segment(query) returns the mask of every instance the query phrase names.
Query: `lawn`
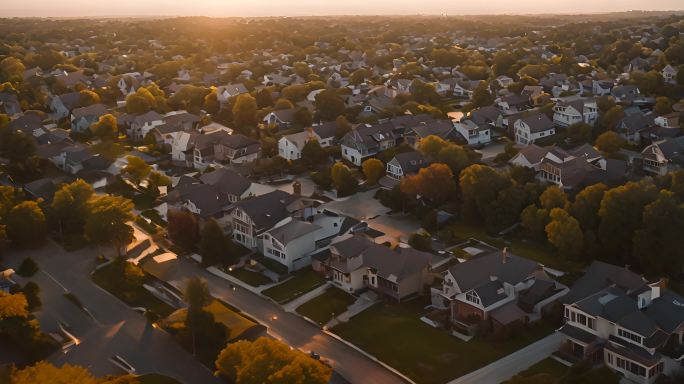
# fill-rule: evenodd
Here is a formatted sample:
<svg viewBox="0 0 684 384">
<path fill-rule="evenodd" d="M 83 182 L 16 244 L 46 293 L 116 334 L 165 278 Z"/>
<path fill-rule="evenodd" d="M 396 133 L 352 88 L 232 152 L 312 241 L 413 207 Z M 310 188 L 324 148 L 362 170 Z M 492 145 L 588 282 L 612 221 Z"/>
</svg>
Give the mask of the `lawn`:
<svg viewBox="0 0 684 384">
<path fill-rule="evenodd" d="M 204 308 L 213 315 L 215 321 L 224 325 L 229 331 L 228 339 L 231 340 L 237 338 L 246 331 L 252 328 L 256 323 L 246 318 L 228 307 L 218 300 L 215 300 Z M 172 314 L 166 319 L 165 324 L 167 327 L 174 328 L 183 328 L 187 309 L 179 309 Z"/>
<path fill-rule="evenodd" d="M 313 320 L 322 325 L 326 324 L 332 318 L 332 314 L 339 314 L 345 312 L 348 306 L 355 302 L 356 298 L 353 296 L 335 287 L 329 287 L 325 293 L 305 303 L 297 308 L 297 312 Z"/>
<path fill-rule="evenodd" d="M 246 283 L 254 287 L 273 283 L 273 281 L 269 278 L 260 273 L 247 270 L 243 268 L 235 269 L 227 273 L 233 276 Z"/>
<path fill-rule="evenodd" d="M 175 311 L 173 307 L 157 298 L 140 285 L 132 287 L 124 283 L 124 276 L 122 276 L 120 267 L 118 263 L 127 263 L 127 261 L 118 261 L 96 271 L 92 276 L 93 281 L 98 285 L 132 307 L 142 307 L 150 310 L 163 318 Z"/>
<path fill-rule="evenodd" d="M 280 304 L 288 302 L 295 299 L 300 296 L 325 283 L 325 279 L 312 269 L 305 268 L 293 274 L 292 278 L 279 285 L 270 288 L 264 291 L 263 294 L 271 298 Z"/>
<path fill-rule="evenodd" d="M 170 377 L 159 374 L 153 374 L 147 374 L 140 376 L 137 378 L 140 384 L 181 384 L 179 381 Z"/>
<path fill-rule="evenodd" d="M 441 384 L 482 367 L 527 345 L 552 333 L 555 327 L 551 324 L 539 323 L 515 334 L 510 339 L 499 341 L 486 340 L 476 337 L 467 343 L 447 334 L 445 330 L 435 329 L 420 321 L 420 317 L 427 302 L 421 298 L 399 304 L 377 304 L 356 316 L 349 322 L 337 326 L 332 330 L 335 333 L 400 371 L 415 381 L 422 384 Z"/>
<path fill-rule="evenodd" d="M 258 262 L 266 268 L 279 275 L 285 275 L 289 272 L 287 266 L 284 265 L 272 259 L 263 256 L 257 260 Z"/>
<path fill-rule="evenodd" d="M 571 368 L 551 358 L 546 358 L 538 363 L 523 371 L 517 374 L 520 376 L 527 377 L 543 373 L 548 374 L 553 377 L 557 379 L 561 378 L 567 375 Z"/>
<path fill-rule="evenodd" d="M 453 235 L 460 239 L 465 240 L 471 238 L 482 241 L 498 248 L 508 247 L 511 253 L 534 260 L 548 267 L 568 272 L 576 271 L 580 269 L 581 265 L 573 261 L 561 258 L 553 247 L 535 242 L 523 239 L 514 234 L 512 238 L 508 239 L 490 236 L 483 227 L 469 224 L 461 222 L 457 222 L 448 227 L 453 231 Z"/>
</svg>

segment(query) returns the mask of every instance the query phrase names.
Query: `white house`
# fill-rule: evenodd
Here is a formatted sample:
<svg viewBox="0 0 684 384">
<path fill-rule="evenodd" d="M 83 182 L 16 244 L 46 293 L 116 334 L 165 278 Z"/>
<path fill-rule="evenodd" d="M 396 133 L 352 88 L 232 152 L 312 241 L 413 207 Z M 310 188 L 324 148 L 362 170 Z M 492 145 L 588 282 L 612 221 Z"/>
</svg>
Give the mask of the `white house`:
<svg viewBox="0 0 684 384">
<path fill-rule="evenodd" d="M 674 84 L 678 81 L 677 80 L 678 69 L 671 66 L 672 65 L 667 65 L 662 69 L 661 73 L 665 82 L 669 83 Z"/>
<path fill-rule="evenodd" d="M 519 144 L 528 145 L 533 143 L 540 138 L 551 136 L 555 134 L 555 128 L 553 123 L 543 112 L 518 119 L 514 123 L 515 141 Z"/>
<path fill-rule="evenodd" d="M 303 221 L 292 219 L 268 231 L 261 236 L 263 252 L 264 256 L 274 260 L 288 267 L 288 271 L 294 271 L 311 264 L 311 255 L 316 249 L 316 232 L 322 228 L 318 225 Z"/>
<path fill-rule="evenodd" d="M 556 126 L 561 127 L 567 127 L 580 122 L 593 125 L 598 117 L 598 109 L 596 101 L 590 100 L 577 99 L 570 101 L 559 101 L 554 107 L 554 112 L 553 121 Z"/>
<path fill-rule="evenodd" d="M 476 124 L 471 120 L 465 120 L 460 122 L 455 120 L 453 122 L 455 130 L 460 133 L 469 145 L 473 145 L 486 144 L 491 141 L 490 130 L 490 125 L 484 125 L 480 126 Z"/>
<path fill-rule="evenodd" d="M 296 160 L 302 158 L 302 151 L 307 142 L 311 140 L 316 140 L 322 147 L 320 138 L 311 130 L 305 130 L 305 131 L 283 136 L 278 142 L 278 155 L 288 160 Z"/>
</svg>

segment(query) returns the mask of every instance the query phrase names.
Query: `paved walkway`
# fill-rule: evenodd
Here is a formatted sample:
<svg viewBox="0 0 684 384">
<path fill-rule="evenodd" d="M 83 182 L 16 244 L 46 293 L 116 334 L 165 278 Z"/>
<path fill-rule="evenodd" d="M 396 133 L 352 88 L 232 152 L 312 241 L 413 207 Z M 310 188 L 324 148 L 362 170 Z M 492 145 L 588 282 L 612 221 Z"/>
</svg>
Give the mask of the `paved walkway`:
<svg viewBox="0 0 684 384">
<path fill-rule="evenodd" d="M 338 315 L 333 319 L 330 320 L 326 325 L 326 329 L 332 328 L 342 322 L 347 322 L 354 316 L 358 314 L 367 309 L 376 303 L 379 299 L 375 293 L 371 291 L 367 291 L 357 298 L 355 302 L 348 306 L 346 311 Z"/>
<path fill-rule="evenodd" d="M 296 308 L 309 301 L 325 293 L 327 289 L 331 286 L 330 282 L 326 282 L 326 283 L 318 287 L 295 299 L 283 305 L 282 306 L 285 311 L 290 312 L 295 312 Z"/>
<path fill-rule="evenodd" d="M 498 384 L 509 379 L 516 374 L 528 368 L 551 355 L 560 345 L 562 337 L 558 331 L 528 346 L 498 360 L 482 368 L 453 380 L 446 384 Z"/>
</svg>

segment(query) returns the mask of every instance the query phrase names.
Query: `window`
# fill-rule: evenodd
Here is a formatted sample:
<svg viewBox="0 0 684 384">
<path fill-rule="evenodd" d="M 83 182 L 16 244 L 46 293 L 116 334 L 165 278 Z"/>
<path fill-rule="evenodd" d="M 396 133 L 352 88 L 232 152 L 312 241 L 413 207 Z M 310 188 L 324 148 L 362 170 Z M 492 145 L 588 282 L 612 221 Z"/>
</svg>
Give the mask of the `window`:
<svg viewBox="0 0 684 384">
<path fill-rule="evenodd" d="M 619 336 L 628 340 L 630 340 L 638 344 L 642 344 L 642 337 L 634 333 L 627 331 L 623 329 L 619 328 L 618 331 L 618 336 Z"/>
<path fill-rule="evenodd" d="M 470 292 L 466 293 L 466 300 L 470 302 L 472 302 L 476 304 L 480 304 L 481 303 L 479 297 L 472 291 L 468 291 Z"/>
<path fill-rule="evenodd" d="M 613 355 L 611 353 L 607 353 L 608 364 L 613 365 Z"/>
</svg>

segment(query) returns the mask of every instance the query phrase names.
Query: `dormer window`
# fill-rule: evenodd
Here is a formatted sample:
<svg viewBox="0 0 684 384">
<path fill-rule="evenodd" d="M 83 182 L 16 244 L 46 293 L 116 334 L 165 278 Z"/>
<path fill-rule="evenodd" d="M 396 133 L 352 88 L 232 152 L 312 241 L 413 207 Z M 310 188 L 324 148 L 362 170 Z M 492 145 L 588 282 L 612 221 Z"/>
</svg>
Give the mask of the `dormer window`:
<svg viewBox="0 0 684 384">
<path fill-rule="evenodd" d="M 480 299 L 474 291 L 470 291 L 466 293 L 466 300 L 473 303 L 480 305 L 481 303 Z"/>
</svg>

